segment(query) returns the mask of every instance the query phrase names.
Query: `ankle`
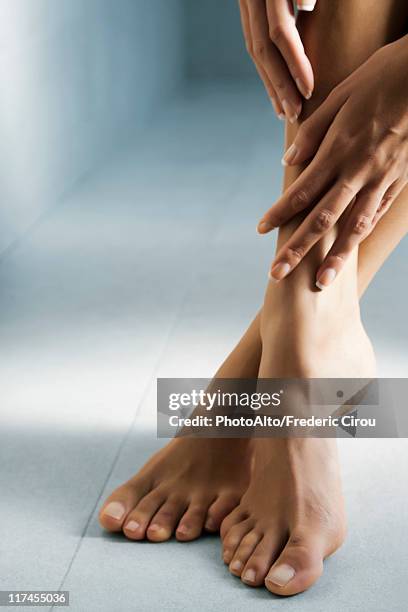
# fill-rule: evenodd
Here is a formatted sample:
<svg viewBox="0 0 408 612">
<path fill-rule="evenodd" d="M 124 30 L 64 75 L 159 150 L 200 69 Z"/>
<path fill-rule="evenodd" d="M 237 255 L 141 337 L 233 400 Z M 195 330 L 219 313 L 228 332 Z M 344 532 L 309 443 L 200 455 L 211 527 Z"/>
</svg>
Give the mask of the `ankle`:
<svg viewBox="0 0 408 612">
<path fill-rule="evenodd" d="M 260 322 L 261 337 L 263 342 L 267 341 L 279 331 L 288 334 L 288 341 L 291 337 L 299 339 L 303 342 L 313 338 L 313 345 L 317 346 L 320 340 L 326 344 L 329 335 L 341 335 L 348 331 L 353 332 L 362 328 L 359 303 L 357 290 L 339 290 L 334 286 L 324 291 L 301 287 L 287 281 L 277 284 L 271 283 L 267 290 Z"/>
</svg>

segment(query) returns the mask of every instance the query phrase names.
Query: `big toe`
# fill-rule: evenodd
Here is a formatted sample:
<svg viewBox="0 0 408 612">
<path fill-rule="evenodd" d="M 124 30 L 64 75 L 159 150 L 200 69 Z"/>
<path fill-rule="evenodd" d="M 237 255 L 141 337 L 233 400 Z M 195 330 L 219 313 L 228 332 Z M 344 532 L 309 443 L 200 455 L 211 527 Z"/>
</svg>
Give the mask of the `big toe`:
<svg viewBox="0 0 408 612">
<path fill-rule="evenodd" d="M 281 554 L 269 571 L 265 579 L 265 585 L 268 590 L 275 594 L 285 596 L 293 595 L 304 591 L 312 586 L 316 582 L 323 572 L 323 547 L 321 539 L 318 535 L 314 536 L 303 536 L 297 537 L 291 536 L 289 540 Z"/>
<path fill-rule="evenodd" d="M 103 505 L 99 513 L 99 521 L 102 527 L 109 531 L 114 532 L 121 531 L 124 522 L 127 516 L 138 502 L 142 492 L 135 486 L 126 483 L 114 491 L 107 499 Z"/>
</svg>

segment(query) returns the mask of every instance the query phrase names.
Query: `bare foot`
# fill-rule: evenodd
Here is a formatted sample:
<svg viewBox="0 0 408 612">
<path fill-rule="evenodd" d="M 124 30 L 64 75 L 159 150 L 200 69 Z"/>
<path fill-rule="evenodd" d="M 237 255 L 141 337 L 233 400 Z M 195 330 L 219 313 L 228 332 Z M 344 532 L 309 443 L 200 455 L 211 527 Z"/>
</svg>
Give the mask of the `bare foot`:
<svg viewBox="0 0 408 612">
<path fill-rule="evenodd" d="M 109 531 L 122 531 L 130 539 L 141 540 L 147 537 L 151 542 L 161 542 L 167 540 L 175 533 L 177 540 L 188 541 L 199 537 L 204 528 L 210 531 L 218 531 L 223 519 L 239 502 L 248 485 L 250 462 L 250 449 L 248 440 L 202 439 L 180 438 L 172 441 L 152 457 L 136 475 L 113 492 L 105 502 L 100 512 L 99 519 L 102 526 Z"/>
<path fill-rule="evenodd" d="M 265 585 L 271 592 L 281 595 L 292 595 L 308 589 L 323 572 L 323 560 L 342 544 L 346 531 L 346 523 L 335 439 L 293 438 L 289 439 L 259 439 L 254 441 L 254 462 L 249 486 L 240 503 L 223 522 L 221 528 L 224 561 L 229 565 L 230 571 L 251 586 Z M 349 321 L 338 320 L 339 325 L 332 324 L 329 333 L 325 333 L 325 319 L 318 307 L 304 326 L 305 317 L 298 319 L 295 313 L 288 313 L 288 307 L 279 325 L 265 326 L 263 338 L 264 352 L 261 363 L 260 377 L 372 377 L 376 371 L 373 350 L 357 315 L 349 313 Z"/>
<path fill-rule="evenodd" d="M 255 446 L 254 470 L 250 485 L 239 505 L 222 523 L 223 557 L 232 572 L 250 586 L 265 585 L 272 592 L 283 595 L 290 595 L 303 591 L 313 584 L 322 573 L 323 559 L 334 552 L 342 543 L 345 536 L 346 526 L 335 440 L 323 439 L 258 439 Z"/>
<path fill-rule="evenodd" d="M 152 543 L 168 540 L 174 533 L 179 541 L 187 541 L 198 538 L 204 528 L 213 532 L 218 531 L 223 519 L 239 502 L 248 485 L 252 453 L 252 445 L 248 439 L 205 439 L 183 437 L 174 440 L 153 456 L 134 477 L 114 491 L 104 503 L 99 515 L 101 525 L 109 531 L 122 531 L 130 539 L 141 540 L 147 537 Z M 259 315 L 257 315 L 237 345 L 216 373 L 216 378 L 257 378 L 261 354 L 261 345 L 259 331 Z"/>
</svg>

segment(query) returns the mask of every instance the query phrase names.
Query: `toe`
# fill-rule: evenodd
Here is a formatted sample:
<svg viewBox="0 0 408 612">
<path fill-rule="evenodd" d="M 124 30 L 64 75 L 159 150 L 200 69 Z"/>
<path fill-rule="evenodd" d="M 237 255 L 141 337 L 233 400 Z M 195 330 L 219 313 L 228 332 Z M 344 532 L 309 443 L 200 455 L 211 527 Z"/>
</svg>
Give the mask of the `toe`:
<svg viewBox="0 0 408 612">
<path fill-rule="evenodd" d="M 181 541 L 189 541 L 198 538 L 202 531 L 207 514 L 207 512 L 209 501 L 202 500 L 198 500 L 190 503 L 189 507 L 182 517 L 177 527 L 176 534 L 176 538 Z"/>
<path fill-rule="evenodd" d="M 150 541 L 155 542 L 162 542 L 169 539 L 173 534 L 178 523 L 186 508 L 187 502 L 184 500 L 177 498 L 168 498 L 153 517 L 147 529 L 147 536 Z"/>
<path fill-rule="evenodd" d="M 140 500 L 140 501 L 127 517 L 123 529 L 124 533 L 129 539 L 140 540 L 144 538 L 146 534 L 146 530 L 152 518 L 165 500 L 165 496 L 158 490 L 154 490 Z"/>
<path fill-rule="evenodd" d="M 230 563 L 229 568 L 232 573 L 237 576 L 241 576 L 242 571 L 252 553 L 261 539 L 262 538 L 262 534 L 255 531 L 249 531 L 242 539 L 238 547 L 235 552 L 233 557 Z"/>
<path fill-rule="evenodd" d="M 250 519 L 247 519 L 242 522 L 232 526 L 228 533 L 225 536 L 223 543 L 223 559 L 226 564 L 230 564 L 236 551 L 242 540 L 246 535 L 252 528 L 253 524 Z"/>
<path fill-rule="evenodd" d="M 229 513 L 236 508 L 239 502 L 239 496 L 232 494 L 225 494 L 219 496 L 212 504 L 208 510 L 207 518 L 205 523 L 205 527 L 208 531 L 215 532 L 219 531 L 222 522 Z"/>
<path fill-rule="evenodd" d="M 220 529 L 220 534 L 222 541 L 224 539 L 232 527 L 246 519 L 249 515 L 238 505 L 233 511 L 224 518 L 221 524 Z"/>
<path fill-rule="evenodd" d="M 272 566 L 267 575 L 265 580 L 265 584 L 269 591 L 279 595 L 293 595 L 301 592 L 309 588 L 321 576 L 323 569 L 323 547 L 322 538 L 317 534 L 306 534 L 294 535 L 292 534 L 280 556 Z"/>
<path fill-rule="evenodd" d="M 126 518 L 146 492 L 147 487 L 141 484 L 126 483 L 114 491 L 107 499 L 103 505 L 99 513 L 99 521 L 102 527 L 109 531 L 114 532 L 121 531 L 124 522 Z"/>
<path fill-rule="evenodd" d="M 272 564 L 279 555 L 279 553 L 282 549 L 281 539 L 277 533 L 275 534 L 266 534 L 259 542 L 252 552 L 248 559 L 246 564 L 241 573 L 241 580 L 246 584 L 250 586 L 259 586 L 264 583 L 265 578 Z"/>
</svg>

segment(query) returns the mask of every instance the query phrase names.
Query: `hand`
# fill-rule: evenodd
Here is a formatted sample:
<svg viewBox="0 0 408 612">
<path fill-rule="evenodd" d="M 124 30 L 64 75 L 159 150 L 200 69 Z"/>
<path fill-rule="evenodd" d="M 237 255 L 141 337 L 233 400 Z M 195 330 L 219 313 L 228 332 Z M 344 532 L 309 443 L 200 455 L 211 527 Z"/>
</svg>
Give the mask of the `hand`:
<svg viewBox="0 0 408 612">
<path fill-rule="evenodd" d="M 293 4 L 292 0 L 239 0 L 242 24 L 247 48 L 270 97 L 274 108 L 279 118 L 295 122 L 301 111 L 302 105 L 302 96 L 307 99 L 311 96 L 314 84 L 312 67 L 305 53 L 299 33 L 296 26 Z M 298 0 L 296 4 L 299 10 L 313 11 L 317 0 Z"/>
<path fill-rule="evenodd" d="M 351 252 L 372 230 L 407 183 L 408 159 L 408 83 L 405 77 L 408 69 L 408 36 L 373 53 L 367 61 L 331 92 L 323 104 L 301 125 L 293 143 L 284 155 L 283 164 L 296 166 L 314 156 L 310 164 L 279 200 L 264 216 L 258 226 L 258 231 L 263 234 L 289 221 L 294 215 L 311 207 L 309 214 L 287 242 L 278 252 L 271 270 L 271 276 L 278 281 L 284 278 L 297 266 L 314 244 L 340 220 L 337 237 L 316 275 L 317 285 L 321 289 L 331 283 L 340 271 Z"/>
</svg>

